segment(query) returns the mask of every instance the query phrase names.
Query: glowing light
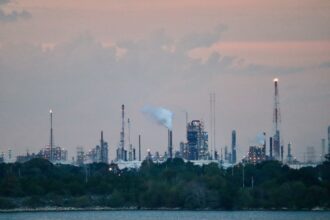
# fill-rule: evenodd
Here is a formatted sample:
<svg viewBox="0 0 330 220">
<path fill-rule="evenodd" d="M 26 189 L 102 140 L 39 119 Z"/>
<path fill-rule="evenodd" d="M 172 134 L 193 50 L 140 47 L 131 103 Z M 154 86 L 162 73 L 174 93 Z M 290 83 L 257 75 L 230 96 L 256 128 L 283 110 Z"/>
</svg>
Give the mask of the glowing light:
<svg viewBox="0 0 330 220">
<path fill-rule="evenodd" d="M 50 109 L 49 113 L 52 114 L 52 109 Z"/>
<path fill-rule="evenodd" d="M 275 79 L 272 81 L 277 82 L 279 81 L 278 78 L 273 78 Z"/>
</svg>

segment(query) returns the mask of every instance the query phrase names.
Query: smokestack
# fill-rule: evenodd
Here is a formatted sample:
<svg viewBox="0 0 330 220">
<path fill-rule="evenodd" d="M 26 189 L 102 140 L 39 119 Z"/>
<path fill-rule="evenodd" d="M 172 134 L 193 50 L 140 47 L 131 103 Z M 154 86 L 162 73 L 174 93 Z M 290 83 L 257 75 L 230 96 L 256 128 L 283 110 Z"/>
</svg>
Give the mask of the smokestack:
<svg viewBox="0 0 330 220">
<path fill-rule="evenodd" d="M 291 142 L 289 142 L 288 147 L 288 156 L 291 156 Z"/>
<path fill-rule="evenodd" d="M 141 135 L 139 135 L 139 161 L 141 161 Z"/>
<path fill-rule="evenodd" d="M 262 150 L 265 156 L 266 154 L 266 132 L 263 132 L 264 138 L 263 149 Z"/>
<path fill-rule="evenodd" d="M 172 159 L 172 155 L 173 157 L 172 152 L 172 130 L 168 129 L 168 154 L 170 159 Z"/>
<path fill-rule="evenodd" d="M 235 164 L 236 162 L 236 132 L 234 129 L 232 132 L 232 156 L 231 161 L 232 159 L 232 164 Z"/>
<path fill-rule="evenodd" d="M 102 130 L 101 133 L 101 138 L 100 143 L 101 141 L 100 146 L 103 147 L 104 145 L 103 132 Z"/>
<path fill-rule="evenodd" d="M 281 145 L 281 160 L 283 163 L 283 159 L 284 149 L 283 145 Z"/>
<path fill-rule="evenodd" d="M 104 162 L 103 158 L 104 154 L 104 144 L 103 135 L 103 131 L 101 131 L 100 147 L 100 153 L 101 151 L 100 156 L 101 157 L 97 159 L 100 159 L 101 162 Z"/>
<path fill-rule="evenodd" d="M 292 144 L 293 143 L 289 142 L 287 150 L 287 161 L 288 163 L 292 163 L 293 159 L 291 151 L 292 151 L 291 148 Z"/>
</svg>

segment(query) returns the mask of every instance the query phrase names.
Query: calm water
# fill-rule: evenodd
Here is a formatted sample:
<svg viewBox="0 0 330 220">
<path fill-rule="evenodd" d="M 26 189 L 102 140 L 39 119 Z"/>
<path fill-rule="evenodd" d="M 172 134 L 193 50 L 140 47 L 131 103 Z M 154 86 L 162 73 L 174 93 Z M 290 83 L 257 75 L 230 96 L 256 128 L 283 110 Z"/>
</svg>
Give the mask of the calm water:
<svg viewBox="0 0 330 220">
<path fill-rule="evenodd" d="M 330 220 L 330 212 L 302 212 L 280 211 L 273 212 L 271 211 L 235 211 L 231 212 L 225 211 L 75 211 L 73 212 L 45 212 L 23 213 L 8 213 L 0 214 L 0 220 L 72 220 L 138 220 L 170 220 L 174 219 L 187 220 L 260 220 L 326 220 Z"/>
</svg>

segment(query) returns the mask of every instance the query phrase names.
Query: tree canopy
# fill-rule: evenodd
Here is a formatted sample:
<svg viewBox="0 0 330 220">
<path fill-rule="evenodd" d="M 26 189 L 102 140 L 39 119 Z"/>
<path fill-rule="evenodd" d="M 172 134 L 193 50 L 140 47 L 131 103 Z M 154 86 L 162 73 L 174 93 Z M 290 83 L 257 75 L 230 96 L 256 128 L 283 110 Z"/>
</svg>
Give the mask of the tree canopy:
<svg viewBox="0 0 330 220">
<path fill-rule="evenodd" d="M 43 159 L 33 159 L 25 163 L 0 164 L 0 209 L 8 209 L 18 207 L 39 207 L 46 206 L 69 207 L 89 207 L 93 206 L 116 207 L 161 208 L 206 209 L 280 209 L 284 208 L 293 209 L 311 209 L 315 207 L 330 208 L 330 162 L 327 161 L 316 167 L 305 167 L 297 170 L 291 168 L 276 161 L 266 161 L 256 165 L 248 164 L 244 165 L 238 164 L 232 168 L 224 169 L 213 163 L 201 166 L 194 165 L 190 162 L 185 163 L 182 159 L 175 158 L 164 163 L 158 164 L 146 159 L 139 170 L 127 170 L 109 169 L 110 165 L 102 163 L 94 163 L 79 167 L 69 165 L 53 164 Z M 243 168 L 245 174 L 243 183 Z"/>
</svg>

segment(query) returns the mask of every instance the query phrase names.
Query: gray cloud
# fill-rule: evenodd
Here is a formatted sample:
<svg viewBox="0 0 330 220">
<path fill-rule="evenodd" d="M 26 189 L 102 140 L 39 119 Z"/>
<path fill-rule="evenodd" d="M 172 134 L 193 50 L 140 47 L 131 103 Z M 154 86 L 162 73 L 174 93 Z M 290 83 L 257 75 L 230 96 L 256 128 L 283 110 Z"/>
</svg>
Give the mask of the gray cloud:
<svg viewBox="0 0 330 220">
<path fill-rule="evenodd" d="M 19 12 L 20 11 L 14 11 L 16 10 L 9 12 L 11 13 L 7 13 L 2 9 L 0 8 L 0 22 L 14 22 L 20 19 L 24 19 L 23 20 L 31 18 L 32 16 L 28 11 L 24 10 Z M 11 1 L 9 0 L 0 0 L 0 7 L 7 4 Z"/>
<path fill-rule="evenodd" d="M 212 31 L 208 33 L 194 33 L 187 35 L 182 39 L 180 41 L 179 46 L 183 48 L 185 50 L 187 50 L 200 47 L 208 47 L 220 40 L 221 35 L 227 30 L 227 26 L 222 24 L 218 24 Z"/>
<path fill-rule="evenodd" d="M 330 61 L 326 61 L 328 62 L 323 62 L 316 66 L 316 68 L 321 68 L 324 69 L 322 68 L 326 69 L 330 68 Z"/>
</svg>

